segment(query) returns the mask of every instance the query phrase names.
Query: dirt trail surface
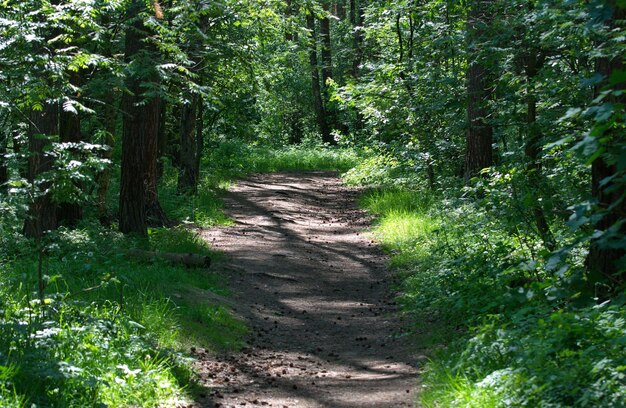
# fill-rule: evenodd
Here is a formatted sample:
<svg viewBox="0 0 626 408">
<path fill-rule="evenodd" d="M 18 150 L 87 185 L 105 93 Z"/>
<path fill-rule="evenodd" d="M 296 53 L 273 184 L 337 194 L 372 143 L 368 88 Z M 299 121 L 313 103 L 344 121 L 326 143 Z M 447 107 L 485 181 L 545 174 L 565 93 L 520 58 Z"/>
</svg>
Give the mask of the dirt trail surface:
<svg viewBox="0 0 626 408">
<path fill-rule="evenodd" d="M 358 191 L 343 186 L 334 173 L 324 172 L 299 173 L 256 175 L 232 188 L 226 199 L 227 212 L 236 222 L 236 226 L 203 231 L 203 236 L 217 249 L 225 252 L 229 258 L 235 311 L 245 318 L 252 329 L 248 347 L 240 352 L 216 356 L 199 349 L 195 351 L 202 380 L 210 391 L 197 403 L 201 406 L 216 407 L 266 406 L 277 407 L 413 407 L 417 385 L 417 374 L 414 362 L 398 335 L 400 326 L 394 313 L 396 309 L 389 290 L 390 274 L 385 268 L 385 258 L 365 232 L 371 220 L 354 204 Z"/>
</svg>

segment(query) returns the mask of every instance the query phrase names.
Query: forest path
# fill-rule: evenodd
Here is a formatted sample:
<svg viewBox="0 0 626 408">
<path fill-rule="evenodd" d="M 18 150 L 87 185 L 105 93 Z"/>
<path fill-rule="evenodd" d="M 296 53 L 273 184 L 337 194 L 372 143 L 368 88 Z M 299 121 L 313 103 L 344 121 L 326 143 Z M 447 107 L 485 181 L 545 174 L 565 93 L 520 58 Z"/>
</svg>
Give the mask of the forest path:
<svg viewBox="0 0 626 408">
<path fill-rule="evenodd" d="M 247 320 L 252 332 L 248 341 L 250 346 L 240 352 L 215 355 L 196 349 L 197 365 L 203 383 L 212 391 L 196 404 L 205 407 L 269 406 L 274 407 L 413 407 L 417 390 L 417 370 L 406 346 L 398 336 L 400 325 L 394 312 L 396 307 L 390 294 L 390 273 L 385 267 L 385 257 L 365 233 L 371 219 L 354 204 L 359 191 L 344 186 L 333 172 L 256 174 L 237 184 L 226 196 L 227 213 L 236 221 L 236 226 L 202 231 L 203 237 L 217 249 L 226 253 L 233 271 L 230 278 L 236 312 Z"/>
</svg>

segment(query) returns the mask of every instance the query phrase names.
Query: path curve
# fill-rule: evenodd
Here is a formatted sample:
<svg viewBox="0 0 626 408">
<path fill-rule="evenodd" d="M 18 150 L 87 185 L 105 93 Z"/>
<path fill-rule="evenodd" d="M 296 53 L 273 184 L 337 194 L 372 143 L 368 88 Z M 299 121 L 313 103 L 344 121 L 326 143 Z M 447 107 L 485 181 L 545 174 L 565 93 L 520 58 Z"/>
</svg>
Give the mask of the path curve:
<svg viewBox="0 0 626 408">
<path fill-rule="evenodd" d="M 197 365 L 203 383 L 210 391 L 198 404 L 209 407 L 271 406 L 276 407 L 406 407 L 414 405 L 417 383 L 417 372 L 414 361 L 400 337 L 395 305 L 390 295 L 390 273 L 385 267 L 386 258 L 366 234 L 371 219 L 354 204 L 359 191 L 344 186 L 334 172 L 308 172 L 303 173 L 279 173 L 254 175 L 232 188 L 226 198 L 227 213 L 237 224 L 233 227 L 204 230 L 201 235 L 216 249 L 226 253 L 232 270 L 231 285 L 236 312 L 245 318 L 252 329 L 248 347 L 240 352 L 218 356 L 196 349 Z"/>
</svg>

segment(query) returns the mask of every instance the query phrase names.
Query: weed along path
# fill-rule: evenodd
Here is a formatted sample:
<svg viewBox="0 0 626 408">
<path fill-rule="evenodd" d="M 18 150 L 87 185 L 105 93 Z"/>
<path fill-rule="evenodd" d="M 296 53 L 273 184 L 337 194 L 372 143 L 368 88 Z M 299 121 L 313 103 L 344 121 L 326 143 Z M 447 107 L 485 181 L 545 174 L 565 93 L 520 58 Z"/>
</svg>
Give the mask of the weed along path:
<svg viewBox="0 0 626 408">
<path fill-rule="evenodd" d="M 236 226 L 203 231 L 203 236 L 217 249 L 227 253 L 235 311 L 245 319 L 251 328 L 248 347 L 239 352 L 217 355 L 195 350 L 202 382 L 209 391 L 196 403 L 200 406 L 232 407 L 251 406 L 294 407 L 413 407 L 417 385 L 417 373 L 411 357 L 398 334 L 399 327 L 389 286 L 390 274 L 385 267 L 385 257 L 365 233 L 370 220 L 355 204 L 357 191 L 344 187 L 335 174 L 326 172 L 255 175 L 233 187 L 226 199 L 227 212 L 235 220 Z"/>
</svg>

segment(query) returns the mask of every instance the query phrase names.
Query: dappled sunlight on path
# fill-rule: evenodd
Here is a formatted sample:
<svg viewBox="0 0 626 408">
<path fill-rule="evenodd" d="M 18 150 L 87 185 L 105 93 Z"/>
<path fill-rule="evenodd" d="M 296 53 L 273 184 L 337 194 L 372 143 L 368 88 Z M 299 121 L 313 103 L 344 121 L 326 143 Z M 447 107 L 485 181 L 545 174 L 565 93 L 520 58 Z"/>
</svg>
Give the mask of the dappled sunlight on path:
<svg viewBox="0 0 626 408">
<path fill-rule="evenodd" d="M 355 205 L 356 191 L 343 186 L 333 173 L 309 172 L 308 173 L 256 175 L 234 187 L 226 199 L 228 213 L 237 222 L 234 227 L 202 231 L 203 235 L 216 249 L 226 252 L 232 272 L 231 281 L 238 313 L 247 320 L 252 329 L 248 347 L 241 352 L 217 356 L 197 350 L 198 364 L 203 383 L 209 389 L 199 406 L 349 407 L 397 407 L 413 405 L 417 388 L 417 369 L 399 335 L 399 325 L 389 288 L 390 274 L 385 268 L 385 258 L 365 233 L 370 220 Z"/>
</svg>

